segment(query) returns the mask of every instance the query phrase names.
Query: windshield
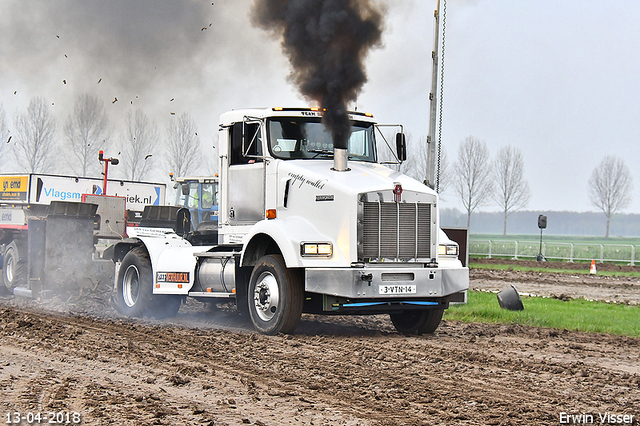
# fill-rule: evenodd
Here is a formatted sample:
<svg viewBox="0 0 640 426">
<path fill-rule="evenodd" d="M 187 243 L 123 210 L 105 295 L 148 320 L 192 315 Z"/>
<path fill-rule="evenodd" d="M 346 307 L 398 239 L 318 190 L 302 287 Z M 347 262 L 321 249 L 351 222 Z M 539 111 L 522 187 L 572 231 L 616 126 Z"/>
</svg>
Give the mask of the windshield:
<svg viewBox="0 0 640 426">
<path fill-rule="evenodd" d="M 200 208 L 207 210 L 214 208 L 216 211 L 218 204 L 218 182 L 208 183 L 202 183 L 201 187 L 202 197 L 202 201 L 200 204 L 200 196 L 198 192 L 199 182 L 186 182 L 181 184 L 181 186 L 188 187 L 189 191 L 188 195 L 184 195 L 180 187 L 176 194 L 174 205 L 189 208 L 189 209 Z"/>
<path fill-rule="evenodd" d="M 333 158 L 333 141 L 330 133 L 319 120 L 283 118 L 284 119 L 271 119 L 268 124 L 269 140 L 269 149 L 274 158 L 287 159 L 316 159 Z M 352 132 L 349 139 L 348 152 L 348 160 L 376 162 L 376 156 L 373 123 L 355 122 L 352 125 Z"/>
</svg>

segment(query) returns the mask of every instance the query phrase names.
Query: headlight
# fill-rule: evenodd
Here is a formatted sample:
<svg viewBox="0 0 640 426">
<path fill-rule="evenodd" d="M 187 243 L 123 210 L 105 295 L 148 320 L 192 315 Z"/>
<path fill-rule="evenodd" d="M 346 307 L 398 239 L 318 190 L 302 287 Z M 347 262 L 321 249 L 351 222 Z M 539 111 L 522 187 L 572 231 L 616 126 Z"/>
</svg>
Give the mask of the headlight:
<svg viewBox="0 0 640 426">
<path fill-rule="evenodd" d="M 301 243 L 301 256 L 306 257 L 332 257 L 332 243 Z"/>
<path fill-rule="evenodd" d="M 438 250 L 439 255 L 443 256 L 447 255 L 448 256 L 458 256 L 458 246 L 456 245 L 439 245 L 439 252 Z"/>
</svg>

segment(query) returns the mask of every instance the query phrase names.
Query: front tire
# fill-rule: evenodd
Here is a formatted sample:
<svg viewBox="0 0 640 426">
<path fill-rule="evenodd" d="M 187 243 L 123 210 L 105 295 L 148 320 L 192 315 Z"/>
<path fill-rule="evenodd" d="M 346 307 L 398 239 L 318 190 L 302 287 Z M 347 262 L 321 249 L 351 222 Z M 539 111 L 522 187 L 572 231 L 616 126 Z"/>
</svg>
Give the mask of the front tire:
<svg viewBox="0 0 640 426">
<path fill-rule="evenodd" d="M 301 317 L 304 299 L 304 291 L 302 274 L 300 270 L 286 268 L 282 255 L 269 255 L 261 258 L 255 266 L 251 275 L 248 291 L 248 304 L 250 317 L 254 326 L 261 334 L 272 335 L 280 333 L 290 333 L 294 331 Z"/>
<path fill-rule="evenodd" d="M 13 289 L 19 286 L 22 286 L 26 284 L 26 264 L 20 261 L 17 249 L 14 243 L 10 243 L 5 252 L 3 266 L 3 280 L 5 288 L 8 292 L 13 293 Z"/>
<path fill-rule="evenodd" d="M 435 332 L 441 321 L 445 309 L 429 309 L 427 310 L 410 310 L 395 314 L 390 314 L 391 321 L 398 332 L 407 335 L 414 335 L 431 334 Z"/>
</svg>

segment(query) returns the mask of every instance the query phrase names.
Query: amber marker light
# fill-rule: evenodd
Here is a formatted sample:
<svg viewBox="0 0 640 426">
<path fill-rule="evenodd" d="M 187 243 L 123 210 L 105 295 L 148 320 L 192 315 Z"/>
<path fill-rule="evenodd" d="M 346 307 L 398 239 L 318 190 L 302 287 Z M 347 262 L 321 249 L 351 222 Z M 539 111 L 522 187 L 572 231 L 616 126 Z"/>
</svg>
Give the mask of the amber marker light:
<svg viewBox="0 0 640 426">
<path fill-rule="evenodd" d="M 301 250 L 300 254 L 304 257 L 332 257 L 332 243 L 301 243 Z"/>
<path fill-rule="evenodd" d="M 269 219 L 275 219 L 276 217 L 276 210 L 274 209 L 270 209 L 266 210 L 266 218 Z"/>
</svg>

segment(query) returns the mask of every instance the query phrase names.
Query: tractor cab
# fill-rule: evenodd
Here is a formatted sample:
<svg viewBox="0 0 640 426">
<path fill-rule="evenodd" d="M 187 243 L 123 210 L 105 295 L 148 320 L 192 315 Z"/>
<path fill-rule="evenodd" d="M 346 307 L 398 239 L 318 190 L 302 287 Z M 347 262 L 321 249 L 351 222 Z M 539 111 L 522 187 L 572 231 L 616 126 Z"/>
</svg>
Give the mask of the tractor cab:
<svg viewBox="0 0 640 426">
<path fill-rule="evenodd" d="M 175 179 L 176 196 L 174 205 L 186 208 L 190 211 L 193 230 L 204 227 L 213 227 L 217 228 L 218 222 L 218 212 L 219 186 L 218 177 L 179 177 Z"/>
</svg>

